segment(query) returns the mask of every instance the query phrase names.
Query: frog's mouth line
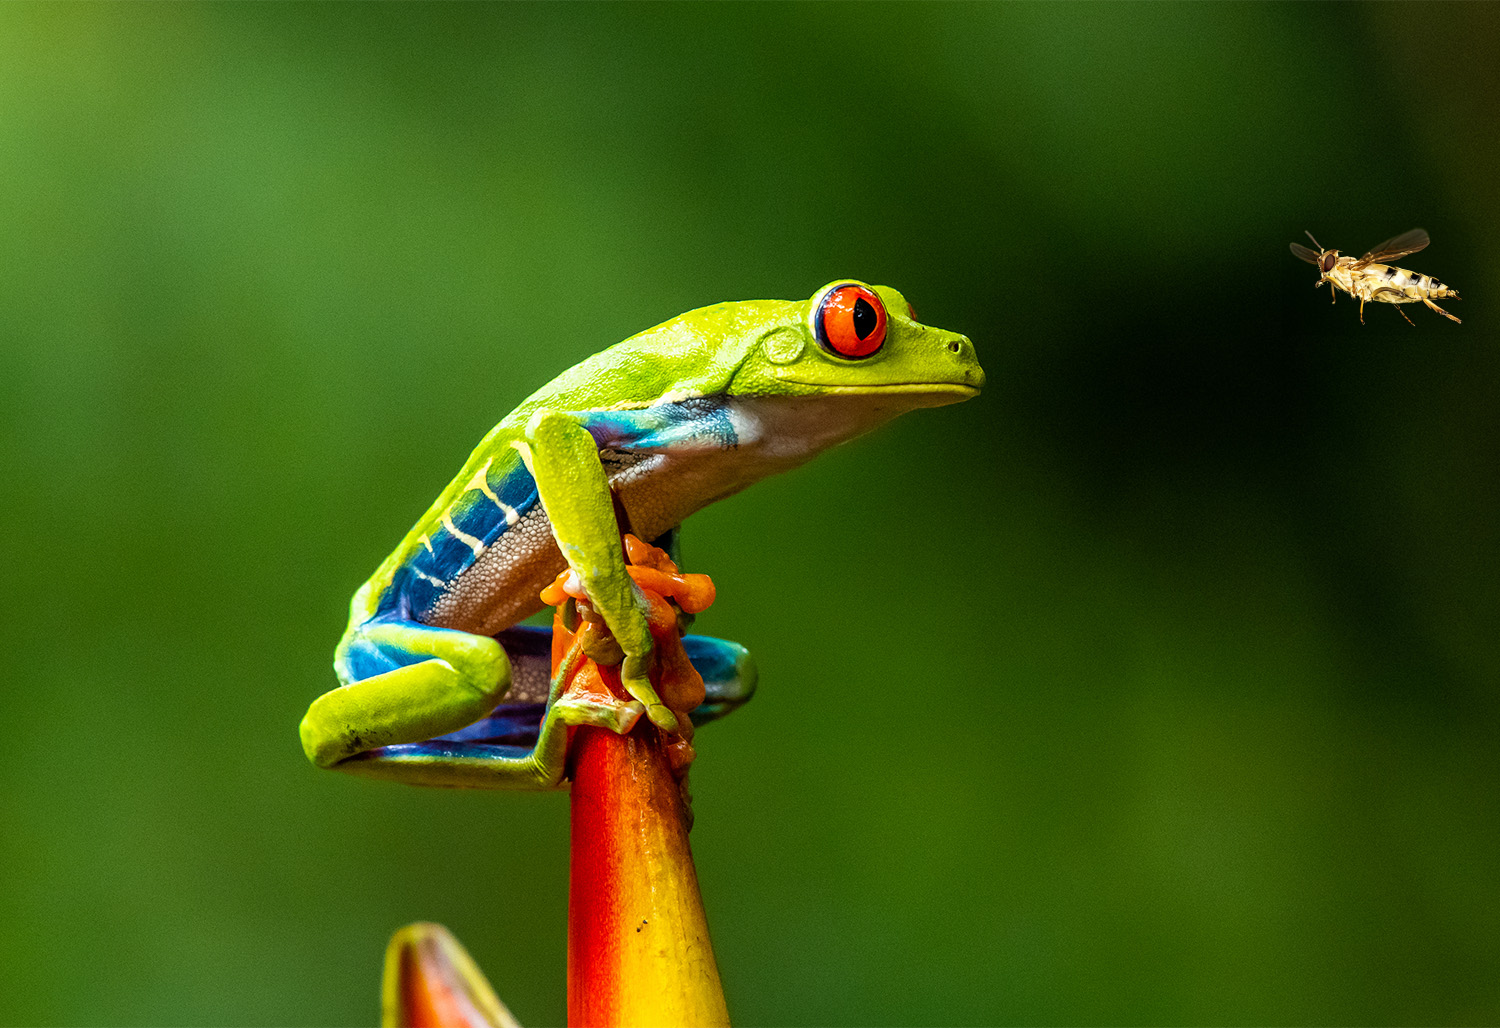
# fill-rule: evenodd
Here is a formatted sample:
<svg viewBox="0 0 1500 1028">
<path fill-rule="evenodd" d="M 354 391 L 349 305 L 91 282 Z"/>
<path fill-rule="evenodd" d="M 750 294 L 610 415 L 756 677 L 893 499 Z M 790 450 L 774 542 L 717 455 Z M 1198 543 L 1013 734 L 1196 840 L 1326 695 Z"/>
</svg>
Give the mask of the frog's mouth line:
<svg viewBox="0 0 1500 1028">
<path fill-rule="evenodd" d="M 966 397 L 978 396 L 981 391 L 978 387 L 957 383 L 899 383 L 852 386 L 848 385 L 832 386 L 819 383 L 787 379 L 788 383 L 818 388 L 826 395 L 861 395 L 887 393 L 916 393 L 951 392 Z"/>
</svg>

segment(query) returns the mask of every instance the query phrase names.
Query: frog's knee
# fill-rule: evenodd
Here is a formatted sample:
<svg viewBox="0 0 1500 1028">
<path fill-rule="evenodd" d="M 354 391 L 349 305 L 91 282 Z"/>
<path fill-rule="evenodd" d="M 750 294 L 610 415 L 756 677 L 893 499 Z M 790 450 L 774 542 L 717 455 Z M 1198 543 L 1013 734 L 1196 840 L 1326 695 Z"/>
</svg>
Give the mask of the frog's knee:
<svg viewBox="0 0 1500 1028">
<path fill-rule="evenodd" d="M 732 642 L 703 636 L 689 635 L 683 638 L 684 649 L 695 668 L 704 680 L 705 700 L 692 714 L 694 722 L 699 725 L 723 716 L 747 702 L 756 690 L 758 674 L 753 656 L 744 647 Z"/>
<path fill-rule="evenodd" d="M 733 648 L 732 661 L 733 673 L 731 683 L 725 692 L 726 698 L 732 700 L 737 705 L 748 701 L 753 695 L 758 684 L 758 667 L 752 654 L 741 645 L 730 643 Z"/>
<path fill-rule="evenodd" d="M 380 649 L 383 654 L 399 666 L 410 666 L 434 659 L 447 666 L 456 676 L 456 684 L 477 696 L 498 702 L 510 685 L 510 664 L 503 648 L 495 638 L 461 631 L 400 623 L 370 626 L 363 630 L 364 638 Z"/>
<path fill-rule="evenodd" d="M 502 646 L 492 637 L 459 632 L 454 632 L 444 637 L 441 646 L 434 648 L 432 656 L 446 664 L 456 673 L 456 686 L 469 691 L 488 710 L 501 700 L 509 688 L 511 679 L 510 662 Z"/>
<path fill-rule="evenodd" d="M 482 700 L 497 704 L 508 690 L 510 683 L 510 662 L 502 646 L 491 636 L 468 635 L 455 648 L 454 653 L 447 658 L 459 673 L 462 684 L 473 691 Z"/>
</svg>

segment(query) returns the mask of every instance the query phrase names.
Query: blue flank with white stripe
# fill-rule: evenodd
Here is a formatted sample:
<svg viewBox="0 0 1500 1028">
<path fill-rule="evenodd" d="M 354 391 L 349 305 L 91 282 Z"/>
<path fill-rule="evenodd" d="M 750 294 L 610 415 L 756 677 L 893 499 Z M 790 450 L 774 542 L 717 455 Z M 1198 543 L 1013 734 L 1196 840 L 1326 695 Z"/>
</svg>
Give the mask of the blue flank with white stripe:
<svg viewBox="0 0 1500 1028">
<path fill-rule="evenodd" d="M 465 491 L 447 515 L 462 537 L 440 524 L 428 535 L 428 547 L 420 548 L 396 573 L 376 609 L 376 619 L 420 620 L 450 585 L 519 518 L 524 518 L 538 502 L 537 484 L 515 450 L 505 450 L 493 462 L 502 466 L 498 474 L 492 466 L 484 478 L 489 490 L 501 503 L 477 487 Z M 600 448 L 636 453 L 662 452 L 689 442 L 730 449 L 738 442 L 725 399 L 713 398 L 664 403 L 640 410 L 588 412 L 582 422 Z"/>
<path fill-rule="evenodd" d="M 485 469 L 483 490 L 477 477 L 448 509 L 446 521 L 433 525 L 425 541 L 396 571 L 367 624 L 379 622 L 423 624 L 423 616 L 470 566 L 540 502 L 535 481 L 517 452 L 508 447 L 497 452 Z M 691 398 L 636 410 L 586 412 L 581 421 L 600 449 L 632 454 L 664 453 L 682 445 L 731 450 L 738 442 L 728 398 Z M 425 659 L 390 643 L 378 644 L 356 634 L 347 639 L 340 656 L 344 681 L 359 681 Z M 711 683 L 733 670 L 716 664 L 733 661 L 733 652 L 720 650 L 715 639 L 687 643 L 693 664 L 703 661 L 716 666 L 700 669 Z M 713 695 L 704 706 L 716 707 Z"/>
<path fill-rule="evenodd" d="M 418 549 L 396 573 L 377 607 L 376 617 L 415 620 L 432 607 L 454 579 L 470 567 L 484 550 L 493 545 L 514 521 L 486 492 L 474 487 L 463 494 L 449 510 L 448 518 L 457 531 L 480 544 L 478 553 L 472 544 L 439 523 L 428 536 L 428 546 Z M 523 517 L 539 502 L 535 481 L 515 450 L 501 456 L 508 466 L 497 476 L 492 469 L 484 477 L 490 491 L 518 517 Z"/>
</svg>

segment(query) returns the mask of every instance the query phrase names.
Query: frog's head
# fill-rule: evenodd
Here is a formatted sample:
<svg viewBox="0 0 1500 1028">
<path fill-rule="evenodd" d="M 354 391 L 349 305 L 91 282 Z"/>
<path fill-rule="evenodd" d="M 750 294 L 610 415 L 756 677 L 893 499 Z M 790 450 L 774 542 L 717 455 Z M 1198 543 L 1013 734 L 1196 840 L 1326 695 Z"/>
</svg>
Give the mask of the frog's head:
<svg viewBox="0 0 1500 1028">
<path fill-rule="evenodd" d="M 746 353 L 727 388 L 731 395 L 825 397 L 868 409 L 878 422 L 908 410 L 954 403 L 977 395 L 985 380 L 972 343 L 966 336 L 921 324 L 904 296 L 895 289 L 842 279 L 825 286 L 803 303 L 787 304 Z"/>
</svg>

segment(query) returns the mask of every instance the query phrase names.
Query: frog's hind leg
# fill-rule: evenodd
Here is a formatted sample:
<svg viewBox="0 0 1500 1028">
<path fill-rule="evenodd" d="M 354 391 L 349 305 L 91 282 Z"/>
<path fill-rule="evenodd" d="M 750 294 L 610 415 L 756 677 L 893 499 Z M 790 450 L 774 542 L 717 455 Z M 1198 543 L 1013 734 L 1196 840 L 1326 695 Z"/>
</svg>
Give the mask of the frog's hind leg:
<svg viewBox="0 0 1500 1028">
<path fill-rule="evenodd" d="M 473 716 L 469 710 L 457 715 L 458 725 L 440 725 L 442 731 L 394 740 L 340 759 L 336 769 L 358 775 L 426 786 L 493 789 L 551 789 L 563 783 L 569 726 L 592 725 L 623 734 L 629 732 L 645 710 L 640 702 L 605 702 L 585 696 L 562 697 L 563 687 L 583 657 L 580 645 L 565 654 L 556 675 L 549 678 L 551 633 L 543 629 L 514 627 L 499 636 L 509 658 L 514 695 L 506 695 L 506 702 Z"/>
<path fill-rule="evenodd" d="M 753 656 L 742 646 L 733 642 L 706 636 L 689 634 L 682 638 L 683 648 L 689 660 L 704 682 L 706 699 L 689 714 L 693 724 L 697 727 L 724 716 L 741 706 L 752 697 L 759 679 Z M 651 545 L 664 550 L 675 565 L 681 563 L 680 528 L 674 528 L 652 541 Z M 507 643 L 508 652 L 515 653 L 514 649 Z"/>
<path fill-rule="evenodd" d="M 488 718 L 449 737 L 482 738 L 529 746 L 536 742 L 538 724 L 547 695 L 550 672 L 551 629 L 519 625 L 497 636 L 510 658 L 513 684 L 505 700 Z M 705 700 L 690 713 L 693 723 L 700 726 L 730 713 L 749 700 L 755 692 L 758 674 L 752 655 L 738 643 L 702 635 L 688 634 L 681 639 L 685 654 L 704 681 Z"/>
<path fill-rule="evenodd" d="M 564 784 L 569 726 L 584 723 L 628 734 L 645 708 L 633 701 L 606 713 L 591 711 L 584 713 L 561 705 L 550 708 L 538 723 L 532 720 L 528 735 L 536 740 L 530 746 L 462 738 L 470 732 L 461 732 L 424 742 L 388 746 L 360 753 L 339 764 L 337 769 L 365 777 L 393 780 L 415 785 L 454 788 L 532 790 L 554 789 Z"/>
<path fill-rule="evenodd" d="M 685 635 L 681 641 L 687 656 L 704 681 L 706 698 L 691 714 L 691 719 L 697 727 L 726 715 L 745 703 L 753 696 L 757 684 L 758 674 L 752 655 L 742 646 L 730 641 L 699 635 Z"/>
<path fill-rule="evenodd" d="M 1457 323 L 1461 323 L 1461 319 L 1438 307 L 1431 299 L 1424 297 L 1423 302 L 1431 309 Z"/>
<path fill-rule="evenodd" d="M 509 789 L 551 789 L 563 783 L 567 744 L 567 722 L 555 709 L 540 717 L 534 713 L 528 725 L 510 724 L 517 734 L 531 737 L 526 745 L 466 737 L 496 730 L 497 721 L 518 721 L 520 716 L 503 719 L 498 715 L 483 720 L 471 730 L 463 730 L 426 741 L 385 746 L 357 754 L 341 762 L 337 769 L 365 777 L 399 781 L 407 784 L 454 788 Z"/>
<path fill-rule="evenodd" d="M 374 748 L 429 739 L 468 725 L 486 715 L 504 696 L 510 684 L 510 664 L 500 644 L 493 638 L 401 620 L 375 620 L 358 627 L 340 648 L 336 664 L 348 684 L 324 694 L 312 703 L 299 729 L 304 749 L 312 763 L 327 768 L 357 753 Z"/>
</svg>

